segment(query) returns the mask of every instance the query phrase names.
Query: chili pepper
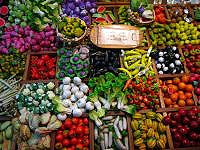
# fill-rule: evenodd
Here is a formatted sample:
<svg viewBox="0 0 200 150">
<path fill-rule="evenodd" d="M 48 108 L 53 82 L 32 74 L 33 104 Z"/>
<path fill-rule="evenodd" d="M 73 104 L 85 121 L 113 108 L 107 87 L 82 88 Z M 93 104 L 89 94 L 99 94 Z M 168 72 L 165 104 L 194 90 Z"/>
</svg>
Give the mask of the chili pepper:
<svg viewBox="0 0 200 150">
<path fill-rule="evenodd" d="M 51 79 L 55 77 L 55 75 L 56 59 L 53 57 L 51 57 L 47 55 L 44 55 L 40 56 L 32 56 L 31 59 L 31 65 L 30 69 L 31 75 L 31 79 L 35 80 L 44 79 Z"/>
<path fill-rule="evenodd" d="M 132 79 L 128 79 L 130 80 L 127 80 L 125 85 L 123 89 L 123 91 L 127 89 L 131 83 L 132 81 Z"/>
</svg>

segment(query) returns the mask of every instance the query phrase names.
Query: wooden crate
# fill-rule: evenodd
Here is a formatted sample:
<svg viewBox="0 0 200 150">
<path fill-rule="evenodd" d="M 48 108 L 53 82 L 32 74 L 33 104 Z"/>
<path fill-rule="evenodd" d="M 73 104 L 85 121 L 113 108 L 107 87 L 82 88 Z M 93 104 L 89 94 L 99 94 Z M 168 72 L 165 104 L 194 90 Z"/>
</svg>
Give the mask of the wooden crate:
<svg viewBox="0 0 200 150">
<path fill-rule="evenodd" d="M 126 115 L 126 113 L 121 111 L 108 111 L 105 116 L 105 117 L 108 116 L 122 116 L 126 117 L 127 121 L 127 128 L 128 134 L 129 146 L 129 150 L 134 150 L 134 143 L 132 142 L 133 140 L 133 136 L 131 131 L 130 133 L 131 129 L 131 125 L 130 127 L 131 121 L 131 120 L 130 116 Z M 94 131 L 92 136 L 93 140 L 91 140 L 95 142 L 94 137 L 94 136 Z M 93 144 L 93 149 L 91 150 L 94 150 L 94 146 Z M 94 125 L 93 128 L 94 130 Z"/>
<path fill-rule="evenodd" d="M 89 142 L 90 140 L 89 150 L 94 150 L 94 125 L 93 121 L 89 119 Z M 53 133 L 52 131 L 51 140 L 51 148 L 49 149 L 54 150 L 55 150 L 55 146 L 56 142 L 55 138 L 56 136 L 56 131 L 54 131 Z M 86 115 L 81 116 L 81 118 L 88 118 L 88 117 L 87 113 Z"/>
<path fill-rule="evenodd" d="M 168 135 L 166 136 L 170 136 L 167 138 L 171 139 L 169 141 L 170 146 L 172 150 L 199 150 L 200 148 L 200 147 L 191 147 L 177 148 L 174 147 L 172 135 L 170 130 L 170 126 L 168 124 L 167 129 L 167 133 Z M 178 111 L 178 109 L 175 110 L 173 109 L 170 110 L 169 108 L 166 112 L 163 112 L 164 116 L 168 116 L 166 115 L 171 112 Z M 184 107 L 185 110 L 188 110 L 192 107 Z"/>
<path fill-rule="evenodd" d="M 176 75 L 172 75 L 174 76 L 168 75 L 167 75 L 163 77 L 159 78 L 159 79 L 163 80 L 172 79 L 175 77 L 182 77 L 183 75 L 187 75 L 185 74 L 178 74 Z M 177 108 L 170 108 L 165 106 L 164 99 L 164 94 L 161 90 L 160 101 L 164 104 L 164 108 L 167 108 L 165 109 L 166 111 L 171 110 L 177 110 Z M 197 103 L 198 99 L 197 101 L 195 94 L 194 96 L 194 91 L 192 91 L 192 93 L 193 97 L 192 97 L 194 102 L 194 106 L 195 106 L 199 105 Z M 184 107 L 179 107 L 182 108 L 189 108 L 193 106 L 186 106 Z"/>
<path fill-rule="evenodd" d="M 23 80 L 21 82 L 22 84 L 29 83 L 37 83 L 42 82 L 47 83 L 53 81 L 51 82 L 56 82 L 56 75 L 55 78 L 51 79 L 41 80 L 31 80 L 30 77 L 30 66 L 31 56 L 39 56 L 44 55 L 46 54 L 56 58 L 56 74 L 57 72 L 58 67 L 57 63 L 58 59 L 57 56 L 57 52 L 55 51 L 44 51 L 34 52 L 28 51 L 27 53 L 25 72 L 24 70 Z"/>
<path fill-rule="evenodd" d="M 173 145 L 172 138 L 169 126 L 168 125 L 166 129 L 167 143 L 167 148 L 164 150 L 172 150 L 173 149 Z M 137 149 L 136 148 L 134 144 L 134 139 L 132 134 L 133 132 L 132 128 L 130 126 L 130 130 L 129 131 L 132 136 L 133 142 L 132 140 L 133 146 L 133 150 Z M 145 114 L 151 110 L 146 110 L 144 111 L 140 111 L 140 113 Z M 166 114 L 162 113 L 163 116 L 166 116 L 164 115 Z M 131 117 L 130 119 L 130 124 L 131 122 Z M 158 110 L 157 112 L 159 112 Z"/>
</svg>

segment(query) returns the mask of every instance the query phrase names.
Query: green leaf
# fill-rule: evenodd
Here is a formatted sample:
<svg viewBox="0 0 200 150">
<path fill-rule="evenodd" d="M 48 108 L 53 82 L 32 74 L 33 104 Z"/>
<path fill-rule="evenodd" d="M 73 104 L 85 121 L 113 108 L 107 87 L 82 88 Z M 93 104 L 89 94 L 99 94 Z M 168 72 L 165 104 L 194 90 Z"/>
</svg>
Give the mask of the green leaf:
<svg viewBox="0 0 200 150">
<path fill-rule="evenodd" d="M 98 113 L 94 110 L 90 112 L 89 113 L 89 117 L 90 119 L 95 121 L 95 119 L 96 121 L 98 117 Z"/>
<path fill-rule="evenodd" d="M 134 104 L 132 105 L 127 106 L 127 108 L 125 109 L 125 113 L 126 112 L 132 115 L 136 112 L 136 105 Z"/>
<path fill-rule="evenodd" d="M 105 117 L 105 109 L 99 109 L 97 112 L 99 118 L 103 117 L 104 115 Z"/>
<path fill-rule="evenodd" d="M 58 7 L 58 3 L 55 3 L 47 5 L 52 9 L 54 9 Z"/>
<path fill-rule="evenodd" d="M 46 4 L 51 2 L 52 1 L 54 0 L 47 0 L 43 2 L 42 1 L 41 5 L 46 5 Z"/>
</svg>

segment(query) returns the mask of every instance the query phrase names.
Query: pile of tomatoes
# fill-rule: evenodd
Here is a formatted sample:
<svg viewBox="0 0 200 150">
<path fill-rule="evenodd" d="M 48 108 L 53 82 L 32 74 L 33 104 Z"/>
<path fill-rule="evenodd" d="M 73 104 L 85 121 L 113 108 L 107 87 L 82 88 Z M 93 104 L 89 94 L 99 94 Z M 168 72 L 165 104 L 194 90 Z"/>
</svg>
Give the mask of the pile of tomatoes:
<svg viewBox="0 0 200 150">
<path fill-rule="evenodd" d="M 129 104 L 136 104 L 137 108 L 140 109 L 158 109 L 160 108 L 159 93 L 159 84 L 155 78 L 151 77 L 145 78 L 147 77 L 142 77 L 141 79 L 131 80 L 133 81 L 129 84 L 128 89 L 130 94 L 127 96 L 129 101 Z"/>
<path fill-rule="evenodd" d="M 164 102 L 167 108 L 168 107 L 173 107 L 178 108 L 176 107 L 192 106 L 194 105 L 193 94 L 192 95 L 193 88 L 192 84 L 189 83 L 189 77 L 188 75 L 184 75 L 181 77 L 175 77 L 175 78 L 163 81 L 161 81 L 162 89 L 162 91 L 164 95 Z"/>
<path fill-rule="evenodd" d="M 73 117 L 75 118 L 67 118 L 63 123 L 61 127 L 56 133 L 56 140 L 55 149 L 58 150 L 62 149 L 63 150 L 88 150 L 89 148 L 89 123 L 88 118 L 79 118 Z"/>
<path fill-rule="evenodd" d="M 53 79 L 55 78 L 56 70 L 56 58 L 54 57 L 52 57 L 48 55 L 42 55 L 40 56 L 31 56 L 30 67 L 30 77 L 32 80 L 49 79 Z"/>
</svg>

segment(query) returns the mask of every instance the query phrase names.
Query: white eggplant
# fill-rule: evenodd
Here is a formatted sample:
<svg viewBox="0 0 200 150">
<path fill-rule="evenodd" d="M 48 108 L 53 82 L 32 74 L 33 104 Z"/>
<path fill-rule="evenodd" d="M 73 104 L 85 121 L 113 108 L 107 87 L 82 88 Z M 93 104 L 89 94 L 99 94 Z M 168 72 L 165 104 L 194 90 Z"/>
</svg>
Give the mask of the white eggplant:
<svg viewBox="0 0 200 150">
<path fill-rule="evenodd" d="M 72 111 L 74 112 L 72 112 L 74 117 L 80 117 L 82 115 L 82 111 L 79 109 L 77 108 Z"/>
<path fill-rule="evenodd" d="M 96 126 L 95 125 L 94 134 L 95 140 L 97 140 L 98 136 L 98 130 Z"/>
<path fill-rule="evenodd" d="M 87 94 L 89 90 L 88 86 L 84 83 L 79 86 L 80 87 L 80 91 L 81 91 L 86 94 Z"/>
<path fill-rule="evenodd" d="M 104 133 L 104 139 L 105 143 L 104 141 L 105 145 L 105 148 L 108 148 L 108 143 L 109 145 L 108 140 L 108 133 Z"/>
<path fill-rule="evenodd" d="M 128 150 L 129 148 L 128 136 L 127 135 L 124 139 L 125 146 L 127 149 Z"/>
<path fill-rule="evenodd" d="M 94 107 L 95 106 L 97 110 L 101 109 L 101 103 L 99 101 L 95 101 L 94 103 Z"/>
<path fill-rule="evenodd" d="M 77 85 L 80 85 L 82 81 L 81 80 L 79 77 L 74 77 L 73 79 L 73 83 Z"/>
<path fill-rule="evenodd" d="M 73 94 L 73 96 L 72 94 L 70 99 L 72 102 L 76 102 L 77 101 L 77 97 Z"/>
<path fill-rule="evenodd" d="M 74 94 L 79 91 L 79 90 L 78 86 L 74 86 L 71 88 L 71 92 Z"/>
<path fill-rule="evenodd" d="M 65 99 L 62 101 L 64 106 L 66 107 L 70 107 L 70 106 L 72 103 L 70 99 Z"/>
<path fill-rule="evenodd" d="M 118 149 L 123 150 L 128 150 L 123 144 L 120 139 L 116 139 L 115 141 L 116 141 L 115 145 L 116 144 L 117 147 L 118 145 Z"/>
<path fill-rule="evenodd" d="M 109 116 L 102 118 L 102 120 L 109 120 L 113 119 L 113 116 Z"/>
<path fill-rule="evenodd" d="M 82 98 L 80 99 L 76 102 L 78 107 L 81 108 L 85 107 L 86 103 L 86 100 Z"/>
<path fill-rule="evenodd" d="M 65 77 L 63 80 L 63 84 L 67 84 L 65 85 L 70 84 L 71 80 L 71 78 L 69 77 Z"/>
<path fill-rule="evenodd" d="M 91 102 L 87 102 L 86 105 L 86 109 L 90 111 L 94 109 L 94 104 Z"/>
<path fill-rule="evenodd" d="M 122 130 L 123 132 L 123 124 L 122 120 L 119 120 L 118 126 L 121 132 Z"/>
<path fill-rule="evenodd" d="M 69 85 L 63 85 L 63 92 L 66 91 L 70 91 L 71 90 L 71 86 Z"/>
<path fill-rule="evenodd" d="M 111 147 L 112 145 L 112 140 L 113 142 L 112 135 L 112 131 L 110 131 L 109 134 L 109 142 L 108 146 Z"/>
<path fill-rule="evenodd" d="M 125 117 L 123 117 L 123 129 L 126 130 L 127 130 L 127 121 Z"/>
<path fill-rule="evenodd" d="M 122 136 L 120 132 L 119 131 L 118 127 L 117 126 L 119 121 L 119 117 L 118 115 L 114 122 L 114 129 L 116 134 L 119 139 L 122 139 Z"/>
<path fill-rule="evenodd" d="M 58 120 L 62 121 L 66 120 L 67 116 L 68 115 L 64 114 L 61 113 L 57 115 Z"/>
<path fill-rule="evenodd" d="M 81 91 L 77 91 L 75 94 L 75 96 L 79 99 L 83 97 L 84 95 L 85 94 Z"/>
<path fill-rule="evenodd" d="M 71 96 L 71 91 L 64 91 L 62 97 L 64 99 L 72 97 Z"/>
</svg>

